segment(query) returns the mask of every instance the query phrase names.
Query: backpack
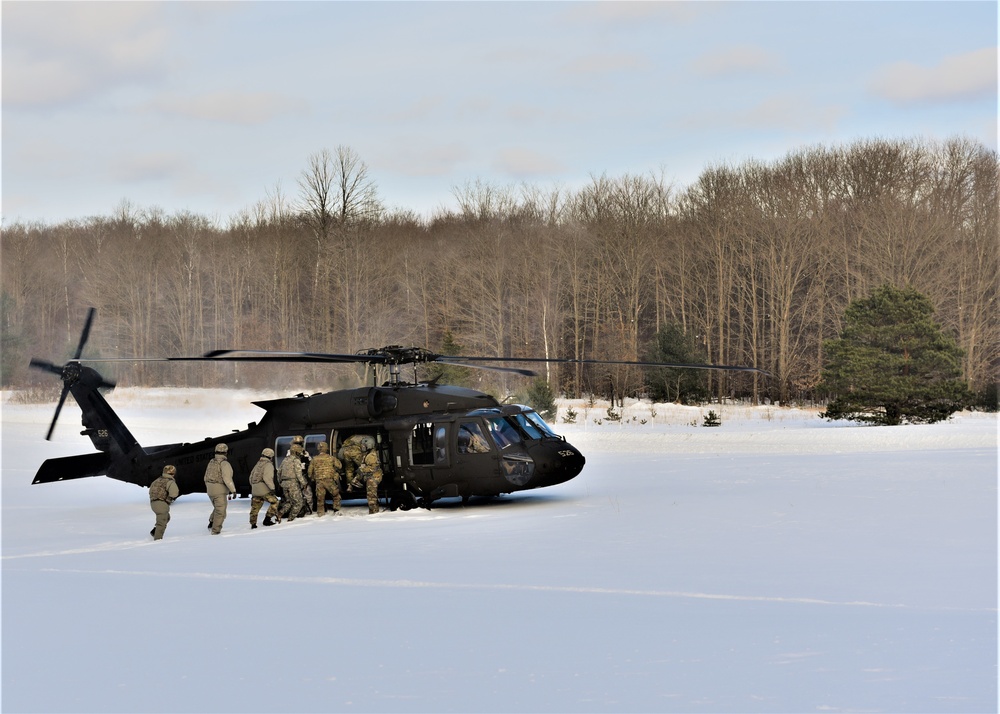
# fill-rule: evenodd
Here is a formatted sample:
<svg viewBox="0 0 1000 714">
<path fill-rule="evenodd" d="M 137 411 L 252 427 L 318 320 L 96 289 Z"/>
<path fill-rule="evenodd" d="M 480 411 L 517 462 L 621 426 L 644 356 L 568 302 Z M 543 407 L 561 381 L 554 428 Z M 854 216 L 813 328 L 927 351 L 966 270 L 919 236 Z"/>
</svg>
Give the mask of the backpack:
<svg viewBox="0 0 1000 714">
<path fill-rule="evenodd" d="M 210 483 L 219 484 L 225 483 L 224 482 L 220 460 L 212 459 L 207 466 L 204 480 L 206 484 Z"/>
<path fill-rule="evenodd" d="M 163 477 L 159 477 L 149 486 L 149 497 L 151 501 L 159 500 L 164 501 L 168 501 L 168 496 L 167 479 Z"/>
</svg>

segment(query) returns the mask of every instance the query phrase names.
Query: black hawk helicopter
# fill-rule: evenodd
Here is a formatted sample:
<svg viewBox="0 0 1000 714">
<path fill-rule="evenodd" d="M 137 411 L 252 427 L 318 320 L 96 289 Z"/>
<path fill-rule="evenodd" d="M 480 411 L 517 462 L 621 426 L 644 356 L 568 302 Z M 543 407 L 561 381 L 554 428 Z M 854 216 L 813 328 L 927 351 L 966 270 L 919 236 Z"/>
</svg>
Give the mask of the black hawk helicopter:
<svg viewBox="0 0 1000 714">
<path fill-rule="evenodd" d="M 752 367 L 564 359 L 444 356 L 416 347 L 390 346 L 343 354 L 217 350 L 198 357 L 83 359 L 82 354 L 92 326 L 96 309 L 90 308 L 75 354 L 64 366 L 33 358 L 29 366 L 59 375 L 64 385 L 45 439 L 50 440 L 67 395 L 72 394 L 82 410 L 82 435 L 89 436 L 97 452 L 45 460 L 35 475 L 33 485 L 103 475 L 147 488 L 167 464 L 174 464 L 180 494 L 206 491 L 203 476 L 217 444 L 226 443 L 238 494 L 244 497 L 250 493 L 249 474 L 265 447 L 274 449 L 279 466 L 296 435 L 305 436 L 306 450 L 315 456 L 319 442 L 327 441 L 333 454 L 349 436 L 362 435 L 376 449 L 384 475 L 379 493 L 391 509 L 425 507 L 442 498 L 494 497 L 503 494 L 555 485 L 576 477 L 584 467 L 585 458 L 527 405 L 503 405 L 490 395 L 470 389 L 427 381 L 401 381 L 400 366 L 410 364 L 440 363 L 534 376 L 529 369 L 480 364 L 484 362 L 542 362 L 633 365 L 761 372 Z M 390 379 L 381 385 L 254 402 L 266 415 L 243 430 L 197 442 L 141 447 L 100 391 L 116 386 L 84 363 L 120 361 L 240 361 L 302 363 L 355 363 L 388 368 Z M 341 490 L 346 499 L 365 497 L 364 492 Z"/>
</svg>

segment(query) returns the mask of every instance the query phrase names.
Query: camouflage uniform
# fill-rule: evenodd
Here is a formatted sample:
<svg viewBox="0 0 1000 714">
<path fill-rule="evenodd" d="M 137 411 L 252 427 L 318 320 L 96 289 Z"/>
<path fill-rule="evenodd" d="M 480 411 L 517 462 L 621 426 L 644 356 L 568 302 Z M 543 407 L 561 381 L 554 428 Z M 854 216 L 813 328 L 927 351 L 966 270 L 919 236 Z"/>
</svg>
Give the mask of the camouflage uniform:
<svg viewBox="0 0 1000 714">
<path fill-rule="evenodd" d="M 383 477 L 383 473 L 380 466 L 378 455 L 376 450 L 370 450 L 366 454 L 359 468 L 359 473 L 365 482 L 368 505 L 370 514 L 379 513 L 379 507 L 377 491 Z"/>
<path fill-rule="evenodd" d="M 292 453 L 298 458 L 302 465 L 302 472 L 304 476 L 308 473 L 309 466 L 311 463 L 312 457 L 305 448 L 304 438 L 301 436 L 296 436 L 293 442 Z M 312 486 L 306 478 L 302 487 L 303 505 L 302 511 L 297 515 L 302 516 L 313 512 L 314 508 L 314 499 L 315 495 Z"/>
<path fill-rule="evenodd" d="M 274 493 L 275 489 L 273 458 L 274 452 L 271 448 L 266 448 L 251 472 L 249 480 L 251 485 L 252 493 L 251 507 L 249 517 L 252 530 L 256 528 L 259 512 L 265 501 L 269 503 L 269 506 L 262 525 L 269 526 L 276 522 L 280 523 L 281 518 L 278 514 L 278 500 Z"/>
<path fill-rule="evenodd" d="M 341 498 L 339 485 L 340 473 L 343 467 L 341 461 L 328 453 L 329 447 L 327 442 L 321 442 L 318 446 L 318 453 L 311 461 L 308 468 L 308 476 L 315 484 L 316 501 L 317 505 L 316 510 L 317 516 L 323 516 L 325 512 L 325 502 L 328 491 L 333 499 L 333 511 L 339 511 L 341 506 Z"/>
<path fill-rule="evenodd" d="M 162 540 L 166 526 L 170 519 L 170 505 L 179 495 L 179 489 L 175 480 L 176 468 L 171 465 L 166 465 L 163 470 L 161 476 L 154 480 L 149 489 L 150 506 L 156 517 L 154 529 L 150 532 L 154 540 Z"/>
<path fill-rule="evenodd" d="M 207 493 L 213 505 L 213 512 L 209 524 L 212 534 L 220 534 L 226 516 L 227 508 L 227 497 L 237 492 L 233 480 L 233 470 L 226 457 L 229 447 L 225 444 L 218 444 L 215 449 L 215 457 L 207 465 L 204 478 Z"/>
<path fill-rule="evenodd" d="M 341 459 L 346 473 L 348 488 L 356 488 L 360 486 L 355 477 L 355 472 L 361 465 L 363 461 L 366 448 L 366 440 L 363 435 L 357 434 L 345 440 L 339 453 Z"/>
<path fill-rule="evenodd" d="M 284 500 L 279 513 L 283 518 L 287 513 L 289 522 L 297 518 L 304 507 L 304 501 L 302 491 L 302 487 L 308 484 L 302 472 L 303 465 L 296 452 L 302 449 L 302 444 L 293 443 L 290 453 L 283 459 L 279 473 L 279 480 L 284 496 Z"/>
</svg>

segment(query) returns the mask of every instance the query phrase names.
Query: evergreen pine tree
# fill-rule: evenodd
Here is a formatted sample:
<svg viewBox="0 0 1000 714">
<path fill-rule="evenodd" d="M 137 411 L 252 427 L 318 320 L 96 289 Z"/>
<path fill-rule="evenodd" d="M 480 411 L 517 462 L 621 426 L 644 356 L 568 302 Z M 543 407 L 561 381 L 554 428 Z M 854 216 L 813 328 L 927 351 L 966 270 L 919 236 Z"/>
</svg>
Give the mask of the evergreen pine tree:
<svg viewBox="0 0 1000 714">
<path fill-rule="evenodd" d="M 843 331 L 840 339 L 824 342 L 827 358 L 823 372 L 821 389 L 834 396 L 822 416 L 828 419 L 847 419 L 870 424 L 931 423 L 946 419 L 968 403 L 969 392 L 961 376 L 961 351 L 953 339 L 942 333 L 940 326 L 932 319 L 934 309 L 927 298 L 912 288 L 899 289 L 885 284 L 867 298 L 856 300 L 845 311 Z"/>
<path fill-rule="evenodd" d="M 433 363 L 429 370 L 429 376 L 431 380 L 437 379 L 438 383 L 460 386 L 468 386 L 471 370 L 468 368 L 440 363 Z M 456 342 L 451 331 L 446 329 L 439 354 L 447 356 L 456 356 L 461 354 L 464 348 Z"/>
<path fill-rule="evenodd" d="M 649 369 L 650 396 L 655 401 L 666 401 L 687 404 L 702 402 L 709 397 L 706 373 L 700 370 L 663 368 Z M 648 356 L 648 361 L 679 364 L 702 363 L 706 360 L 704 352 L 692 336 L 685 332 L 679 324 L 668 324 L 660 329 L 655 336 L 655 342 Z"/>
<path fill-rule="evenodd" d="M 530 386 L 527 395 L 527 403 L 545 420 L 550 421 L 555 417 L 556 411 L 555 397 L 551 388 L 547 380 L 543 377 L 537 377 Z"/>
</svg>

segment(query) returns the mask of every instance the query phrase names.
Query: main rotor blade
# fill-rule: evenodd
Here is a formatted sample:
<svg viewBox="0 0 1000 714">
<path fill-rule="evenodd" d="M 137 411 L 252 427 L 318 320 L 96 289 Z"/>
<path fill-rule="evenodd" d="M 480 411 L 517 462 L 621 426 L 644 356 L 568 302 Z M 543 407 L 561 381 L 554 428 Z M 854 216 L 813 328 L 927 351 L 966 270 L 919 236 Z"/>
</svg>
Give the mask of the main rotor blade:
<svg viewBox="0 0 1000 714">
<path fill-rule="evenodd" d="M 89 309 L 85 324 L 82 332 L 81 337 L 74 355 L 73 359 L 78 360 L 81 356 L 85 345 L 89 337 L 90 332 L 96 312 L 96 308 L 92 307 Z"/>
<path fill-rule="evenodd" d="M 355 354 L 223 349 L 210 351 L 199 357 L 131 358 L 113 358 L 77 360 L 81 362 L 137 362 L 146 361 L 195 362 L 200 361 L 215 362 L 338 363 L 352 363 L 390 365 L 438 363 L 492 371 L 516 373 L 525 376 L 537 376 L 536 372 L 526 369 L 493 365 L 471 364 L 484 362 L 570 364 L 593 365 L 615 365 L 673 369 L 690 369 L 750 372 L 770 377 L 770 373 L 759 368 L 746 366 L 691 363 L 674 363 L 639 361 L 561 358 L 458 356 L 436 354 L 420 348 L 385 347 Z M 38 367 L 47 368 L 41 362 Z"/>
<path fill-rule="evenodd" d="M 439 357 L 430 361 L 432 362 L 446 364 L 461 367 L 489 371 L 519 374 L 523 376 L 532 377 L 538 376 L 538 373 L 532 370 L 512 367 L 506 367 L 472 364 L 462 361 L 466 358 Z"/>
<path fill-rule="evenodd" d="M 371 361 L 353 356 L 342 356 L 346 359 L 331 359 L 332 355 L 327 355 L 303 353 L 274 353 L 260 352 L 256 354 L 241 354 L 245 351 L 223 350 L 217 350 L 202 356 L 162 357 L 85 358 L 76 361 L 82 363 L 127 362 L 228 362 L 235 361 L 258 362 L 309 362 L 313 363 L 334 362 L 364 362 Z M 234 352 L 240 352 L 240 355 L 229 355 Z"/>
<path fill-rule="evenodd" d="M 597 365 L 605 364 L 610 365 L 622 365 L 661 368 L 717 370 L 754 372 L 768 376 L 772 376 L 767 372 L 758 368 L 745 366 L 684 363 L 669 363 L 638 361 L 586 359 L 564 358 L 510 358 L 488 357 L 468 357 L 461 356 L 447 359 L 478 361 L 495 361 L 545 363 Z"/>
<path fill-rule="evenodd" d="M 385 361 L 381 356 L 359 355 L 355 354 L 318 353 L 310 352 L 290 352 L 259 350 L 243 350 L 221 349 L 208 352 L 203 355 L 203 359 L 214 361 L 296 361 L 359 363 L 377 362 L 381 363 Z M 171 358 L 173 359 L 190 360 L 199 358 Z"/>
<path fill-rule="evenodd" d="M 50 441 L 52 435 L 62 408 L 65 402 L 67 395 L 69 392 L 69 385 L 66 384 L 61 392 L 52 421 L 46 435 L 45 439 Z"/>
<path fill-rule="evenodd" d="M 62 368 L 49 361 L 32 358 L 29 363 L 29 366 L 32 367 L 53 373 L 61 377 L 62 375 Z"/>
</svg>

